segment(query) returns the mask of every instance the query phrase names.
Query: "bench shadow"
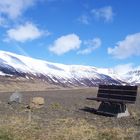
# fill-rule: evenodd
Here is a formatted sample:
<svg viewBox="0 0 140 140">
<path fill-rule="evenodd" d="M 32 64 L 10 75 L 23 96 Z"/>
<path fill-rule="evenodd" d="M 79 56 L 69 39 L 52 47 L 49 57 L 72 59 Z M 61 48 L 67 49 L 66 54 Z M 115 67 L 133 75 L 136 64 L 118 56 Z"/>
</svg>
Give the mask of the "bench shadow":
<svg viewBox="0 0 140 140">
<path fill-rule="evenodd" d="M 86 112 L 98 115 L 103 116 L 110 117 L 114 117 L 112 115 L 104 113 L 98 112 L 98 110 L 94 108 L 88 107 L 87 106 L 79 110 Z"/>
<path fill-rule="evenodd" d="M 79 109 L 82 111 L 91 113 L 96 114 L 97 113 L 97 109 L 88 107 L 83 107 L 85 108 Z"/>
</svg>

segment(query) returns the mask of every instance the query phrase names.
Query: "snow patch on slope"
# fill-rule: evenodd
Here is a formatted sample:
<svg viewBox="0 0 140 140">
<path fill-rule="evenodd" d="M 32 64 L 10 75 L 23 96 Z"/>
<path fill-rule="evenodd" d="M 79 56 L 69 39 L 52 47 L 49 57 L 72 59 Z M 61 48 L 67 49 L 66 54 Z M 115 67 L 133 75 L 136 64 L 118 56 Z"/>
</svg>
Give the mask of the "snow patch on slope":
<svg viewBox="0 0 140 140">
<path fill-rule="evenodd" d="M 81 84 L 85 85 L 85 82 L 82 80 L 87 80 L 87 82 L 91 82 L 92 83 L 97 82 L 97 80 L 102 81 L 113 80 L 113 79 L 117 81 L 135 82 L 140 83 L 140 73 L 139 76 L 136 72 L 134 73 L 132 72 L 127 74 L 123 74 L 123 75 L 114 69 L 110 68 L 98 68 L 90 66 L 76 65 L 67 65 L 55 63 L 52 63 L 50 62 L 37 59 L 8 52 L 2 51 L 0 51 L 0 66 L 4 66 L 8 68 L 9 69 L 13 69 L 13 68 L 18 72 L 26 73 L 31 74 L 35 76 L 42 75 L 51 78 L 49 81 L 53 81 L 56 83 L 62 82 L 65 83 L 70 83 L 74 82 L 72 81 L 73 79 L 75 83 L 76 81 L 77 83 L 80 79 Z M 0 72 L 0 75 L 4 75 L 5 74 L 4 72 Z M 27 75 L 25 77 L 29 78 Z"/>
<path fill-rule="evenodd" d="M 4 73 L 0 71 L 0 75 L 3 76 L 7 75 L 5 74 Z"/>
<path fill-rule="evenodd" d="M 8 52 L 6 52 L 0 51 L 0 55 L 5 64 L 7 64 L 15 68 L 20 71 L 33 73 L 35 74 L 40 73 L 45 75 L 49 75 L 49 76 L 53 75 L 57 76 L 61 78 L 69 78 L 73 77 L 82 78 L 84 77 L 89 78 L 100 78 L 99 74 L 98 73 L 94 67 L 85 66 L 79 65 L 80 66 L 74 65 L 66 65 L 55 63 L 53 63 L 41 60 L 35 59 L 32 58 L 19 55 Z"/>
</svg>

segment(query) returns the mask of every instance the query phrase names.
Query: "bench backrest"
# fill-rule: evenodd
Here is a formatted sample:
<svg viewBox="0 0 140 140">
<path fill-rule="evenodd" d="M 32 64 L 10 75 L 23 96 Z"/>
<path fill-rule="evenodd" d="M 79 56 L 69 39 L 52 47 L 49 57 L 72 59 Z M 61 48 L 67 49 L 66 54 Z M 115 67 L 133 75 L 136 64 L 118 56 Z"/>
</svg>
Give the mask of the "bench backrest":
<svg viewBox="0 0 140 140">
<path fill-rule="evenodd" d="M 113 85 L 99 85 L 99 89 L 98 92 L 97 97 L 100 98 L 107 100 L 111 100 L 117 102 L 133 103 L 135 103 L 137 94 L 137 86 L 129 86 Z"/>
</svg>

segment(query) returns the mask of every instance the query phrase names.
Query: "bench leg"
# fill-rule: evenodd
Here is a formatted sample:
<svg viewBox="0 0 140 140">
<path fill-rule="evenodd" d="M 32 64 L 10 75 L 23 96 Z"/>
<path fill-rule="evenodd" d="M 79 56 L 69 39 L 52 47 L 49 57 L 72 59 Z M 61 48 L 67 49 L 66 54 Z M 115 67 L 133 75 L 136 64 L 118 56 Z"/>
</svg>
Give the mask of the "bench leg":
<svg viewBox="0 0 140 140">
<path fill-rule="evenodd" d="M 126 110 L 126 105 L 122 103 L 120 103 L 120 113 L 127 111 Z"/>
<path fill-rule="evenodd" d="M 129 116 L 130 114 L 128 111 L 127 106 L 126 108 L 126 104 L 121 103 L 120 106 L 120 111 L 117 115 L 116 117 L 119 118 Z"/>
<path fill-rule="evenodd" d="M 104 114 L 102 115 L 114 116 L 119 117 L 124 116 L 128 116 L 129 114 L 127 108 L 126 110 L 126 105 L 122 103 L 117 103 L 105 102 L 101 102 L 101 103 L 97 111 L 97 113 Z"/>
</svg>

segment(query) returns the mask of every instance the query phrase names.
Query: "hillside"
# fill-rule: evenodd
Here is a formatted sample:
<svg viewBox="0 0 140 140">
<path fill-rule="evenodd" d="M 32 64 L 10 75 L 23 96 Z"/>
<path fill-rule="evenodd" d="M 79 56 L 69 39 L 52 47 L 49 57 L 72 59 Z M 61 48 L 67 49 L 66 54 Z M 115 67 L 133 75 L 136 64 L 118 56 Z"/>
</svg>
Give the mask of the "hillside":
<svg viewBox="0 0 140 140">
<path fill-rule="evenodd" d="M 98 68 L 90 66 L 76 65 L 67 65 L 55 63 L 53 63 L 46 61 L 41 60 L 12 53 L 8 52 L 0 51 L 0 77 L 16 79 L 20 79 L 23 78 L 27 80 L 35 80 L 33 81 L 39 80 L 43 82 L 45 82 L 49 84 L 58 86 L 63 87 L 91 87 L 96 86 L 99 84 L 139 84 L 140 82 L 140 76 L 139 71 L 132 71 L 123 76 L 116 73 L 112 69 Z"/>
</svg>

